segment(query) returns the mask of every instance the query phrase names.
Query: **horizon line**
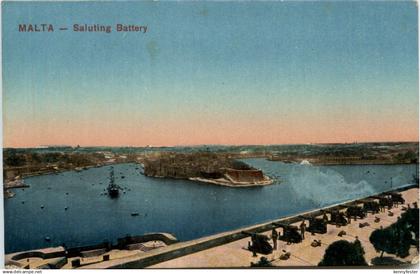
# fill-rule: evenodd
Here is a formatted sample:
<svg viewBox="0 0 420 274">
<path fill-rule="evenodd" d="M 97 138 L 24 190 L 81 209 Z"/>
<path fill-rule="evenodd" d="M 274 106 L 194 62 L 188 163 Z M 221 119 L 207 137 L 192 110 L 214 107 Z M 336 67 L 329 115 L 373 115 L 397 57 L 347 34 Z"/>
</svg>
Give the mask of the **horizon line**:
<svg viewBox="0 0 420 274">
<path fill-rule="evenodd" d="M 232 147 L 247 146 L 280 146 L 303 145 L 339 145 L 362 144 L 387 143 L 391 144 L 394 143 L 419 143 L 419 140 L 404 140 L 400 141 L 360 141 L 350 142 L 331 142 L 297 143 L 286 143 L 264 144 L 206 144 L 184 145 L 147 145 L 143 146 L 129 145 L 121 145 L 117 146 L 113 145 L 89 145 L 85 146 L 75 145 L 67 145 L 63 144 L 57 145 L 40 145 L 36 147 L 3 147 L 3 149 L 39 149 L 56 148 L 71 147 L 73 148 L 78 146 L 81 148 L 98 148 L 102 147 L 111 148 L 165 148 L 188 147 L 216 146 Z"/>
</svg>

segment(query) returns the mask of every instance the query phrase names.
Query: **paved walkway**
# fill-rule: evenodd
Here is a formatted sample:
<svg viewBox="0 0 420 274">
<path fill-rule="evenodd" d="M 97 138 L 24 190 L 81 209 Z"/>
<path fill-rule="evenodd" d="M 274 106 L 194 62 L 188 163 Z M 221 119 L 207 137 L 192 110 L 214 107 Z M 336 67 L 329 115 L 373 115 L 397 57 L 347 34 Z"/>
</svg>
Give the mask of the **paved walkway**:
<svg viewBox="0 0 420 274">
<path fill-rule="evenodd" d="M 357 221 L 352 220 L 351 224 L 339 228 L 329 224 L 327 234 L 317 234 L 313 235 L 306 233 L 304 242 L 288 245 L 282 241 L 278 241 L 278 249 L 272 254 L 253 257 L 251 252 L 246 249 L 251 238 L 243 239 L 223 245 L 167 261 L 151 266 L 151 268 L 214 268 L 237 267 L 249 267 L 251 262 L 258 262 L 261 256 L 265 256 L 271 261 L 274 266 L 286 267 L 293 266 L 316 266 L 321 260 L 328 245 L 335 241 L 342 239 L 350 241 L 354 241 L 356 236 L 360 240 L 365 251 L 365 258 L 369 265 L 373 259 L 381 255 L 375 251 L 373 246 L 369 241 L 369 237 L 373 230 L 380 228 L 380 226 L 386 227 L 395 222 L 402 212 L 402 205 L 392 209 L 394 216 L 388 216 L 388 210 L 374 215 L 369 213 L 367 217 L 362 220 L 358 219 Z M 418 253 L 417 249 L 413 247 L 410 251 L 410 255 L 402 259 L 390 254 L 384 254 L 385 257 L 390 257 L 403 263 L 409 263 L 418 261 Z M 419 198 L 418 188 L 414 188 L 401 192 L 407 203 L 418 202 Z M 287 260 L 279 260 L 279 256 L 285 252 L 290 252 L 292 256 Z M 321 240 L 321 246 L 312 248 L 311 244 L 314 239 Z M 359 224 L 368 222 L 370 226 L 359 228 Z M 342 229 L 347 234 L 340 238 L 338 234 Z M 374 222 L 375 217 L 379 217 L 381 222 L 377 223 Z M 270 235 L 271 231 L 264 234 Z"/>
</svg>

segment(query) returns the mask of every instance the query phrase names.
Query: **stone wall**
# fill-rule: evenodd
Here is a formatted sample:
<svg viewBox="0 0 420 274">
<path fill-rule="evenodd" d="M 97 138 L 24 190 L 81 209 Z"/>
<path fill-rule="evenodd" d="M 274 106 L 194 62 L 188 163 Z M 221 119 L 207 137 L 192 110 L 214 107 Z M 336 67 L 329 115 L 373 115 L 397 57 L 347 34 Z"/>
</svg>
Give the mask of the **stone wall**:
<svg viewBox="0 0 420 274">
<path fill-rule="evenodd" d="M 237 182 L 255 182 L 262 181 L 264 180 L 264 176 L 262 171 L 260 170 L 243 170 L 229 169 L 225 169 L 225 174 L 229 176 L 232 179 Z"/>
<path fill-rule="evenodd" d="M 334 205 L 300 214 L 275 220 L 245 228 L 222 233 L 198 239 L 185 242 L 180 242 L 166 247 L 153 250 L 137 257 L 123 258 L 105 262 L 90 265 L 82 268 L 92 268 L 96 269 L 101 268 L 136 268 L 134 269 L 144 268 L 158 263 L 176 258 L 232 242 L 243 238 L 250 237 L 241 232 L 256 233 L 260 233 L 274 228 L 273 223 L 280 222 L 287 224 L 295 223 L 305 218 L 309 218 L 319 216 L 323 214 L 323 210 L 330 210 L 342 208 L 344 206 L 350 206 L 356 201 L 364 200 L 361 198 Z M 410 185 L 393 189 L 396 191 L 403 191 L 417 186 L 415 185 Z"/>
</svg>

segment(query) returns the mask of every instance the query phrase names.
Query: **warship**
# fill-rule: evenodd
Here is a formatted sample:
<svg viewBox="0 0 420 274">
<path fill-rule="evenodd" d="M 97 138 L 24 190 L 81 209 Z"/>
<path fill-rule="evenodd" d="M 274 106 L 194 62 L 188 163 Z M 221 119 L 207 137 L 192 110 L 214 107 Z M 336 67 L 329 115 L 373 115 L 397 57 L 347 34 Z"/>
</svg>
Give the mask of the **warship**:
<svg viewBox="0 0 420 274">
<path fill-rule="evenodd" d="M 111 198 L 117 198 L 119 195 L 120 186 L 119 186 L 116 184 L 115 183 L 114 170 L 111 166 L 110 176 L 110 180 L 109 184 L 107 188 L 108 193 Z"/>
</svg>

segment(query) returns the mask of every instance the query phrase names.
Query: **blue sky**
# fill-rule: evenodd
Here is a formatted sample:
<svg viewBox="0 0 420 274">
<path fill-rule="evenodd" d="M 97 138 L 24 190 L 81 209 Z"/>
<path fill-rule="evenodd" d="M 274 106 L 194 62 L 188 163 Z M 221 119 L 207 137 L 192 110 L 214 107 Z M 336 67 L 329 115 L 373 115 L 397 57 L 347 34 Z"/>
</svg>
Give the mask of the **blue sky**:
<svg viewBox="0 0 420 274">
<path fill-rule="evenodd" d="M 3 80 L 4 138 L 6 146 L 34 146 L 42 144 L 66 143 L 88 145 L 177 145 L 209 143 L 236 144 L 414 140 L 418 139 L 418 88 L 417 9 L 414 2 L 353 2 L 43 2 L 3 2 Z M 73 24 L 101 24 L 114 26 L 118 23 L 148 25 L 148 33 L 78 33 L 70 31 Z M 18 33 L 18 24 L 32 24 L 51 23 L 57 28 L 53 33 Z M 67 26 L 69 31 L 58 31 L 59 26 Z M 74 128 L 82 133 L 75 135 Z"/>
</svg>

